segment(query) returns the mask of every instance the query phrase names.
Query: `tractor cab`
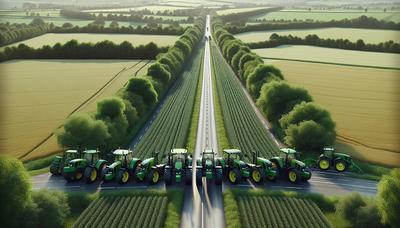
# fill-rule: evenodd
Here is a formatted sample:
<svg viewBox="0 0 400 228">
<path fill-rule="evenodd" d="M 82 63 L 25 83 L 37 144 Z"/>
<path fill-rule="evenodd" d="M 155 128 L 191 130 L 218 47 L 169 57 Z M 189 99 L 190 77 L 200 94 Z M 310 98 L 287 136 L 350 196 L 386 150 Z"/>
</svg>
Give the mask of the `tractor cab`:
<svg viewBox="0 0 400 228">
<path fill-rule="evenodd" d="M 120 149 L 118 149 L 113 152 L 114 158 L 114 163 L 120 162 L 121 166 L 123 167 L 127 167 L 132 159 L 133 158 L 132 151 L 130 150 Z"/>
<path fill-rule="evenodd" d="M 230 182 L 236 184 L 243 179 L 247 178 L 250 176 L 250 172 L 249 167 L 242 159 L 242 153 L 240 150 L 236 149 L 223 149 L 223 154 L 225 162 L 224 161 L 222 165 L 224 175 L 227 175 Z"/>
<path fill-rule="evenodd" d="M 51 164 L 50 167 L 50 172 L 54 175 L 58 175 L 62 173 L 64 167 L 68 166 L 70 161 L 76 159 L 80 157 L 80 153 L 76 150 L 66 150 L 62 156 L 58 156 L 58 155 L 53 159 Z"/>
<path fill-rule="evenodd" d="M 184 165 L 184 167 L 191 165 L 189 159 L 190 161 L 190 155 L 188 155 L 187 149 L 172 149 L 168 156 L 169 161 L 167 162 L 170 164 L 175 164 L 176 168 L 178 168 L 178 165 L 181 169 Z"/>
<path fill-rule="evenodd" d="M 168 154 L 168 160 L 164 170 L 164 175 L 166 184 L 168 185 L 172 183 L 173 179 L 178 183 L 180 183 L 184 177 L 186 185 L 187 184 L 191 184 L 192 176 L 192 159 L 190 155 L 188 153 L 187 149 L 181 148 L 173 148 Z"/>
<path fill-rule="evenodd" d="M 214 166 L 215 160 L 215 154 L 212 149 L 207 149 L 202 152 L 201 162 L 202 167 L 205 167 L 207 169 L 212 169 Z"/>
<path fill-rule="evenodd" d="M 288 148 L 282 148 L 284 149 L 280 149 L 280 157 L 282 157 L 283 158 L 285 163 L 288 164 L 295 160 L 300 160 L 301 158 L 300 153 L 292 149 Z"/>
<path fill-rule="evenodd" d="M 97 150 L 85 150 L 83 153 L 83 159 L 85 159 L 88 163 L 89 164 L 94 164 L 100 159 L 99 156 L 99 151 Z"/>
<path fill-rule="evenodd" d="M 241 161 L 242 159 L 242 152 L 240 150 L 236 149 L 226 149 L 222 151 L 224 152 L 224 157 L 225 158 L 228 164 L 228 165 L 232 165 L 236 162 L 234 161 Z"/>
<path fill-rule="evenodd" d="M 312 174 L 310 169 L 306 165 L 305 163 L 300 160 L 300 153 L 293 149 L 287 148 L 283 148 L 279 150 L 279 156 L 271 158 L 270 160 L 274 169 L 280 174 L 287 175 L 290 182 L 294 183 L 298 183 L 300 180 L 307 181 L 310 179 Z"/>
</svg>

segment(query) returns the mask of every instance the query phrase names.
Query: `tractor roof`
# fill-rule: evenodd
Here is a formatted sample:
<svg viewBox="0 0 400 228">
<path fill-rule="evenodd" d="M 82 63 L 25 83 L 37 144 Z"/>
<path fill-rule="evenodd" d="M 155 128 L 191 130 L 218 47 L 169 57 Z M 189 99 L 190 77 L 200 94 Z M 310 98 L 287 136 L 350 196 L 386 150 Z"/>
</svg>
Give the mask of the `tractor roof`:
<svg viewBox="0 0 400 228">
<path fill-rule="evenodd" d="M 225 153 L 232 154 L 239 154 L 242 152 L 238 149 L 225 149 L 223 150 Z"/>
<path fill-rule="evenodd" d="M 126 155 L 130 153 L 132 153 L 132 151 L 130 150 L 122 149 L 118 149 L 112 152 L 114 153 L 112 154 L 117 155 Z"/>
<path fill-rule="evenodd" d="M 324 151 L 334 151 L 334 148 L 328 147 L 323 148 Z"/>
<path fill-rule="evenodd" d="M 65 151 L 65 153 L 78 153 L 78 151 L 76 150 L 69 150 Z"/>
<path fill-rule="evenodd" d="M 171 154 L 186 154 L 187 153 L 187 149 L 181 148 L 173 148 L 175 149 L 171 149 Z"/>
<path fill-rule="evenodd" d="M 100 152 L 97 150 L 86 150 L 82 153 L 91 154 L 95 154 Z"/>
<path fill-rule="evenodd" d="M 287 154 L 293 154 L 298 153 L 296 150 L 289 148 L 281 148 L 280 151 Z"/>
<path fill-rule="evenodd" d="M 213 150 L 211 149 L 205 149 L 203 152 L 203 154 L 214 154 Z"/>
</svg>

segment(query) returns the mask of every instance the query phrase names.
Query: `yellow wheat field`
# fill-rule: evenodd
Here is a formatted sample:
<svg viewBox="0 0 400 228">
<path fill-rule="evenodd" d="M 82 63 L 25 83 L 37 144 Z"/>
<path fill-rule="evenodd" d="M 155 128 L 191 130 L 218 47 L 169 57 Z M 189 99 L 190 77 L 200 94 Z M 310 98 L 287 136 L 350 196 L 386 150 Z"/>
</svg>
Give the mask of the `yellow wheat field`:
<svg viewBox="0 0 400 228">
<path fill-rule="evenodd" d="M 81 112 L 93 111 L 96 107 L 95 103 L 98 99 L 115 94 L 135 72 L 142 68 L 141 74 L 147 69 L 147 61 L 133 60 L 59 60 L 22 60 L 20 61 L 10 61 L 0 64 L 1 78 L 1 86 L 0 94 L 1 100 L 0 107 L 3 115 L 0 122 L 0 151 L 7 154 L 11 154 L 24 160 L 40 157 L 60 150 L 54 136 L 26 156 L 23 156 L 47 137 L 61 125 L 69 114 L 93 95 L 98 93 L 83 106 L 76 111 Z M 110 79 L 111 81 L 105 88 L 101 89 Z M 118 76 L 111 80 L 117 73 Z"/>
<path fill-rule="evenodd" d="M 270 63 L 281 69 L 286 79 L 291 83 L 304 86 L 314 98 L 316 102 L 327 108 L 331 113 L 337 125 L 337 148 L 350 153 L 354 156 L 364 160 L 400 167 L 400 90 L 398 89 L 400 84 L 400 70 L 386 70 L 370 68 L 341 66 L 322 64 L 287 61 L 266 61 L 266 63 Z"/>
</svg>

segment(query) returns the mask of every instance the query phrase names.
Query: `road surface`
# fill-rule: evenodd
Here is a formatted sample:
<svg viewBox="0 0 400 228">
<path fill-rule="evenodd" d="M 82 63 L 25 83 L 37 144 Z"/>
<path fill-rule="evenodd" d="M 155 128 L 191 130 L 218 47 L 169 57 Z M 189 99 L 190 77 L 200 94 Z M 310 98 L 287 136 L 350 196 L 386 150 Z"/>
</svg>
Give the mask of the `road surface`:
<svg viewBox="0 0 400 228">
<path fill-rule="evenodd" d="M 222 198 L 222 187 L 209 182 L 208 184 L 204 177 L 201 185 L 197 186 L 195 177 L 196 171 L 194 166 L 192 188 L 188 188 L 186 189 L 181 221 L 181 227 L 225 227 L 225 219 Z M 200 153 L 205 149 L 211 149 L 216 152 L 218 151 L 217 135 L 216 130 L 213 98 L 210 53 L 210 48 L 208 39 L 205 40 L 204 63 L 201 99 L 198 124 L 196 143 L 196 145 L 193 158 L 195 162 L 200 156 Z M 211 35 L 210 17 L 207 15 L 205 34 L 205 37 L 210 37 Z"/>
</svg>

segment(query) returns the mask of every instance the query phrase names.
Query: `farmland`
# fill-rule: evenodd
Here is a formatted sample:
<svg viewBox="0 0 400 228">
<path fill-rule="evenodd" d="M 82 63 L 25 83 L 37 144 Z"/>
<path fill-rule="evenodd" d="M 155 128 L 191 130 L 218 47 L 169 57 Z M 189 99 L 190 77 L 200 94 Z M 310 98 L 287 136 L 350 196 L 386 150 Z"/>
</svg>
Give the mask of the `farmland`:
<svg viewBox="0 0 400 228">
<path fill-rule="evenodd" d="M 281 11 L 269 13 L 253 17 L 252 20 L 286 20 L 309 20 L 328 21 L 335 20 L 350 19 L 357 18 L 363 15 L 381 20 L 397 22 L 400 22 L 400 12 L 375 12 L 353 11 L 310 11 L 312 12 L 306 11 L 297 11 L 293 10 L 293 11 L 288 10 L 286 11 Z"/>
<path fill-rule="evenodd" d="M 102 9 L 84 10 L 84 12 L 96 13 L 99 12 L 105 13 L 108 12 L 128 12 L 133 11 L 144 10 L 146 9 L 153 12 L 153 13 L 157 13 L 159 11 L 170 11 L 182 9 L 188 9 L 189 7 L 178 6 L 162 5 L 151 5 L 147 6 L 134 7 L 124 8 L 106 9 Z"/>
<path fill-rule="evenodd" d="M 242 224 L 244 228 L 257 227 L 331 227 L 329 222 L 315 203 L 309 199 L 279 197 L 257 196 L 245 196 L 237 198 Z"/>
<path fill-rule="evenodd" d="M 385 41 L 392 40 L 395 42 L 400 42 L 400 31 L 390 30 L 365 29 L 345 28 L 321 28 L 319 29 L 299 29 L 281 30 L 277 30 L 254 32 L 250 32 L 238 34 L 237 33 L 236 37 L 244 42 L 257 42 L 261 41 L 268 40 L 273 33 L 277 33 L 279 35 L 290 35 L 299 37 L 304 38 L 308 35 L 313 34 L 325 39 L 329 38 L 332 39 L 347 39 L 353 42 L 357 41 L 358 39 L 362 39 L 366 43 L 379 43 Z"/>
<path fill-rule="evenodd" d="M 23 43 L 31 47 L 36 48 L 42 47 L 44 45 L 53 45 L 57 43 L 64 44 L 72 39 L 76 39 L 80 42 L 90 42 L 95 43 L 100 41 L 109 40 L 113 42 L 118 44 L 124 41 L 130 41 L 134 46 L 143 45 L 148 43 L 153 42 L 160 46 L 172 45 L 176 40 L 178 36 L 166 35 L 153 35 L 131 34 L 99 34 L 87 33 L 65 34 L 49 33 L 13 44 L 8 46 L 14 46 Z"/>
<path fill-rule="evenodd" d="M 33 148 L 52 133 L 65 119 L 70 113 L 98 91 L 100 92 L 83 106 L 78 111 L 92 111 L 95 107 L 94 100 L 117 92 L 133 74 L 139 70 L 146 70 L 148 61 L 140 61 L 100 60 L 33 60 L 31 61 L 10 61 L 0 64 L 0 68 L 2 72 L 2 84 L 3 88 L 0 93 L 3 100 L 0 104 L 3 116 L 1 124 L 2 128 L 0 146 L 2 151 L 20 157 Z M 47 142 L 23 159 L 28 159 L 45 155 L 59 150 L 55 137 L 51 137 Z M 100 88 L 110 81 L 104 89 Z M 118 73 L 117 77 L 112 79 Z"/>
<path fill-rule="evenodd" d="M 211 48 L 214 80 L 216 80 L 216 85 L 223 115 L 225 128 L 231 146 L 240 148 L 244 153 L 250 157 L 253 150 L 259 150 L 263 156 L 270 157 L 276 154 L 277 146 L 257 116 L 241 87 L 240 83 L 236 76 L 220 53 L 215 45 L 212 45 Z"/>
<path fill-rule="evenodd" d="M 292 83 L 304 86 L 308 90 L 315 100 L 330 111 L 337 125 L 337 148 L 344 152 L 350 153 L 357 158 L 389 165 L 397 165 L 400 159 L 399 142 L 400 132 L 398 125 L 400 118 L 398 114 L 400 111 L 400 93 L 398 90 L 400 70 L 388 70 L 358 67 L 354 67 L 287 61 L 265 61 L 281 69 L 287 80 Z"/>
<path fill-rule="evenodd" d="M 233 8 L 229 9 L 219 10 L 216 12 L 218 16 L 219 15 L 224 15 L 238 13 L 247 12 L 256 10 L 260 9 L 264 9 L 268 7 L 252 7 L 250 8 Z"/>
<path fill-rule="evenodd" d="M 138 157 L 143 158 L 148 157 L 154 151 L 158 151 L 162 154 L 168 152 L 171 148 L 178 147 L 185 147 L 186 140 L 189 130 L 196 92 L 197 87 L 200 75 L 201 64 L 203 55 L 203 51 L 197 51 L 193 56 L 189 64 L 185 69 L 181 76 L 177 78 L 175 83 L 171 88 L 164 101 L 163 107 L 159 112 L 157 116 L 143 137 L 135 147 L 134 152 Z"/>
<path fill-rule="evenodd" d="M 323 62 L 337 64 L 344 64 L 379 67 L 398 68 L 398 61 L 400 54 L 384 53 L 372 52 L 356 51 L 317 47 L 298 45 L 284 45 L 274 48 L 255 49 L 252 51 L 264 58 L 272 58 L 289 60 L 310 61 Z"/>
</svg>

